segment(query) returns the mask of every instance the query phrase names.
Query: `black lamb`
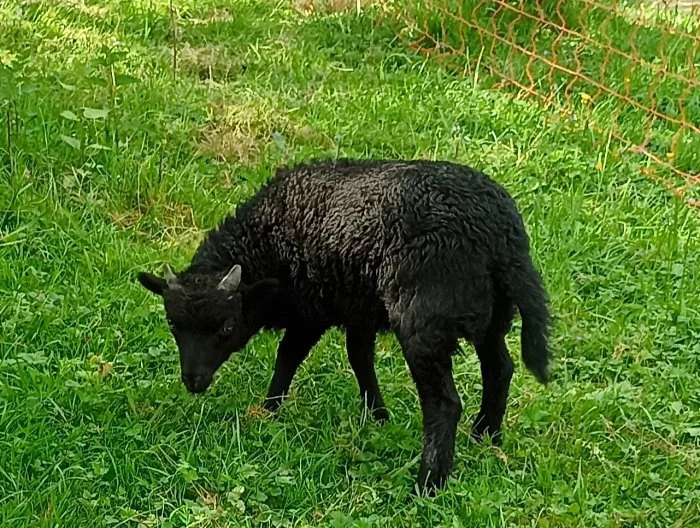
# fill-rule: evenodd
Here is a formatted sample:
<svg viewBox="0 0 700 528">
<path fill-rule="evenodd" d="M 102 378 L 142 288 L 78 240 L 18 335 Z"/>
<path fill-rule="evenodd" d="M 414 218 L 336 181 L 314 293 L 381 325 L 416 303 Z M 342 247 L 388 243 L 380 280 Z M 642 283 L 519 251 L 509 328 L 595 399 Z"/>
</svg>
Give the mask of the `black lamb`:
<svg viewBox="0 0 700 528">
<path fill-rule="evenodd" d="M 500 186 L 475 169 L 449 162 L 340 160 L 305 164 L 279 171 L 253 198 L 238 207 L 199 247 L 189 267 L 176 275 L 168 267 L 164 278 L 140 272 L 140 284 L 163 297 L 167 319 L 179 350 L 182 380 L 191 393 L 205 392 L 219 366 L 263 328 L 287 329 L 279 345 L 273 376 L 264 406 L 275 411 L 287 393 L 296 370 L 326 330 L 335 326 L 345 328 L 347 353 L 364 400 L 379 422 L 388 418 L 374 368 L 375 334 L 388 330 L 395 332 L 417 389 L 423 413 L 423 450 L 417 485 L 428 493 L 443 486 L 452 466 L 456 430 L 462 408 L 452 375 L 452 359 L 461 337 L 473 342 L 480 362 L 483 385 L 481 407 L 473 425 L 473 436 L 498 443 L 514 366 L 504 341 L 517 306 L 522 318 L 521 348 L 523 361 L 540 382 L 547 383 L 549 355 L 547 344 L 549 321 L 546 293 L 529 254 L 529 240 L 513 198 Z"/>
</svg>

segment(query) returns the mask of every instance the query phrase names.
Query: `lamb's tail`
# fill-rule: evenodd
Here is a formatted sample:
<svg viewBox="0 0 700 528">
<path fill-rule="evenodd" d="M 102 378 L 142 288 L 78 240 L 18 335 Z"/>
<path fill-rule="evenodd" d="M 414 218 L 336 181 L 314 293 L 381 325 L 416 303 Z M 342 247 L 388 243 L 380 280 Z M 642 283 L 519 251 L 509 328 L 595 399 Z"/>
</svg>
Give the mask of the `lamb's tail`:
<svg viewBox="0 0 700 528">
<path fill-rule="evenodd" d="M 522 321 L 521 342 L 521 353 L 523 361 L 528 369 L 532 372 L 539 382 L 546 384 L 549 380 L 549 363 L 551 355 L 548 346 L 547 341 L 550 325 L 550 316 L 547 305 L 547 296 L 540 275 L 529 258 L 512 267 L 509 276 L 509 292 L 520 312 Z"/>
</svg>

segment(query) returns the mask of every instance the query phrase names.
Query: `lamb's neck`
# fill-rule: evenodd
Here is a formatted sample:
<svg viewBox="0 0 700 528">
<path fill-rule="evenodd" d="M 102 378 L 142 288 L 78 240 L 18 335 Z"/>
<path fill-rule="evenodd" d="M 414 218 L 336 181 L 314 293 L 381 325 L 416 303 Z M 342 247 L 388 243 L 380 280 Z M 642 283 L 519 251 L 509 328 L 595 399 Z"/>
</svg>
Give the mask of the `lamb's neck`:
<svg viewBox="0 0 700 528">
<path fill-rule="evenodd" d="M 193 273 L 208 273 L 225 271 L 235 264 L 241 265 L 245 281 L 256 281 L 276 275 L 275 270 L 277 260 L 270 249 L 271 242 L 265 232 L 264 226 L 255 225 L 230 216 L 220 227 L 210 232 L 197 251 L 188 270 Z"/>
</svg>

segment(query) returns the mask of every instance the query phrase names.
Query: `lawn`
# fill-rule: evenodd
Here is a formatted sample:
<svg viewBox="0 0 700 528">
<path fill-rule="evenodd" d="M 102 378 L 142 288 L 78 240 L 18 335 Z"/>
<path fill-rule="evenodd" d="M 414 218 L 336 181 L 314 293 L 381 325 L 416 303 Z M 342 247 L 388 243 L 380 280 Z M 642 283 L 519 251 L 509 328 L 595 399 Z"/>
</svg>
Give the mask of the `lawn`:
<svg viewBox="0 0 700 528">
<path fill-rule="evenodd" d="M 413 52 L 399 37 L 398 21 L 377 23 L 376 11 L 302 14 L 290 2 L 178 0 L 174 14 L 165 0 L 0 2 L 0 526 L 338 526 L 700 526 L 700 215 L 641 174 L 644 161 L 601 143 L 585 122 L 489 87 Z M 516 366 L 502 449 L 472 443 L 468 430 L 480 398 L 479 364 L 470 346 L 456 361 L 455 378 L 466 410 L 458 432 L 454 473 L 447 488 L 434 499 L 411 498 L 421 448 L 421 417 L 416 392 L 393 336 L 379 340 L 376 369 L 392 419 L 382 428 L 364 416 L 340 331 L 326 335 L 299 372 L 289 399 L 274 419 L 258 411 L 271 374 L 278 335 L 262 334 L 224 366 L 211 390 L 198 398 L 187 393 L 180 382 L 177 355 L 158 300 L 135 281 L 138 270 L 160 271 L 166 261 L 178 270 L 187 264 L 202 235 L 271 176 L 277 165 L 319 157 L 337 156 L 455 159 L 486 171 L 516 197 L 531 237 L 535 259 L 545 279 L 555 320 L 551 342 L 556 358 L 553 383 L 543 388 L 525 371 L 519 359 L 519 322 L 509 337 Z"/>
</svg>

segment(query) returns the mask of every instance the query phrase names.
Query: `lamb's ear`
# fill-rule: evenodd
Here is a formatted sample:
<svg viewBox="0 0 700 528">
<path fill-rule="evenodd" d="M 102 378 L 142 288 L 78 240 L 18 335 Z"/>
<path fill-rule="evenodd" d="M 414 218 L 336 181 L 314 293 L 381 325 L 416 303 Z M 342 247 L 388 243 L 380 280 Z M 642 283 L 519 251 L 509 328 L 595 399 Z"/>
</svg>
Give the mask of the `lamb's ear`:
<svg viewBox="0 0 700 528">
<path fill-rule="evenodd" d="M 144 272 L 139 272 L 137 277 L 142 286 L 154 293 L 162 296 L 164 291 L 168 289 L 168 285 L 167 281 L 163 278 L 158 277 L 150 273 Z"/>
<path fill-rule="evenodd" d="M 232 292 L 237 290 L 241 282 L 242 270 L 240 265 L 234 265 L 218 284 L 217 289 L 228 291 Z"/>
</svg>

